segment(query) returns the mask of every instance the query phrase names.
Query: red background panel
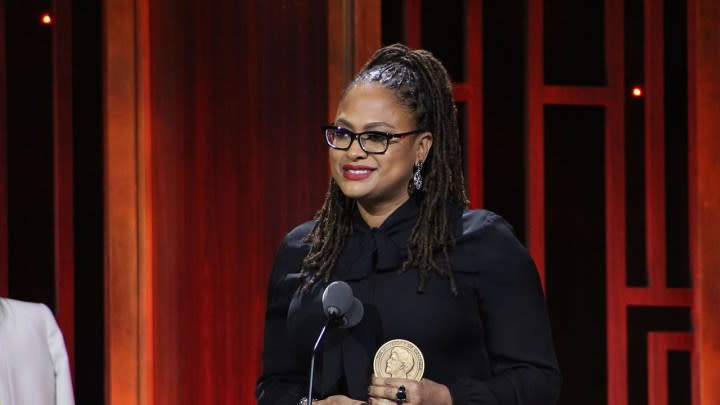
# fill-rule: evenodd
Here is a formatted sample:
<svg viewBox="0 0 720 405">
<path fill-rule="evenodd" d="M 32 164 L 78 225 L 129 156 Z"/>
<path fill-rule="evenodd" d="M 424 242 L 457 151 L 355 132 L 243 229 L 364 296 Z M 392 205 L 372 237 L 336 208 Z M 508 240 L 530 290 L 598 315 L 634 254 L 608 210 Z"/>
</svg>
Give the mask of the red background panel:
<svg viewBox="0 0 720 405">
<path fill-rule="evenodd" d="M 105 11 L 109 29 L 106 65 L 108 193 L 106 203 L 108 222 L 107 307 L 108 399 L 113 403 L 253 403 L 254 384 L 259 372 L 266 284 L 272 257 L 283 235 L 294 226 L 311 218 L 321 203 L 327 187 L 326 151 L 318 127 L 326 122 L 327 59 L 324 3 L 266 2 L 117 1 Z M 137 50 L 127 49 L 127 43 L 137 43 Z"/>
<path fill-rule="evenodd" d="M 325 122 L 326 71 L 325 8 L 323 2 L 181 2 L 167 0 L 149 4 L 149 97 L 147 111 L 149 116 L 148 207 L 145 220 L 152 231 L 148 244 L 152 254 L 149 266 L 153 295 L 150 303 L 152 312 L 153 404 L 251 402 L 259 369 L 266 282 L 273 254 L 285 232 L 310 218 L 321 203 L 326 187 L 326 150 L 317 128 Z"/>
<path fill-rule="evenodd" d="M 74 225 L 73 188 L 73 126 L 72 101 L 73 97 L 72 80 L 72 59 L 67 56 L 72 54 L 72 15 L 70 2 L 54 0 L 52 5 L 55 33 L 53 37 L 53 107 L 54 131 L 53 135 L 54 167 L 54 241 L 55 261 L 56 317 L 63 331 L 72 370 L 74 370 L 74 271 Z"/>
<path fill-rule="evenodd" d="M 74 317 L 83 306 L 104 304 L 105 397 L 110 404 L 253 403 L 255 378 L 259 374 L 266 281 L 274 253 L 284 233 L 312 216 L 321 203 L 328 184 L 326 150 L 317 128 L 328 121 L 344 83 L 381 42 L 382 1 L 340 0 L 336 1 L 106 0 L 103 4 L 102 51 L 104 171 L 104 268 L 104 302 L 84 302 L 74 288 L 78 280 L 77 232 L 76 179 L 84 167 L 75 165 L 73 117 L 78 68 L 72 65 L 76 8 L 71 1 L 54 0 L 53 37 L 53 180 L 55 307 L 73 359 L 76 339 L 88 331 Z M 517 190 L 526 206 L 527 243 L 544 278 L 546 247 L 546 165 L 544 110 L 547 105 L 598 106 L 604 107 L 604 187 L 606 291 L 607 388 L 608 403 L 627 404 L 629 353 L 628 309 L 635 306 L 693 308 L 693 330 L 676 335 L 654 330 L 649 333 L 647 398 L 662 401 L 663 353 L 672 348 L 692 351 L 695 405 L 720 402 L 718 347 L 720 303 L 718 289 L 720 206 L 718 100 L 720 7 L 713 0 L 688 0 L 688 191 L 689 245 L 693 287 L 666 288 L 668 230 L 665 169 L 668 165 L 663 61 L 664 1 L 644 0 L 644 124 L 644 230 L 649 285 L 628 287 L 626 172 L 632 169 L 626 161 L 624 8 L 626 0 L 603 1 L 605 85 L 551 85 L 544 82 L 545 11 L 550 2 L 530 0 L 526 11 L 526 98 L 524 150 L 508 151 L 522 155 L 526 190 Z M 496 78 L 489 76 L 484 22 L 492 8 L 480 0 L 454 3 L 464 7 L 466 81 L 455 84 L 455 99 L 465 103 L 467 177 L 472 206 L 484 205 L 486 180 L 500 175 L 487 159 L 484 108 L 492 105 L 483 86 Z M 9 274 L 19 275 L 8 268 L 8 237 L 7 108 L 5 2 L 0 0 L 0 166 L 0 295 L 7 295 Z M 423 45 L 423 0 L 405 0 L 402 21 L 405 42 L 414 48 Z M 9 180 L 21 182 L 22 172 Z"/>
<path fill-rule="evenodd" d="M 689 96 L 691 137 L 689 141 L 690 167 L 690 229 L 691 251 L 690 258 L 695 288 L 693 313 L 695 325 L 695 367 L 697 371 L 696 386 L 697 403 L 705 405 L 720 402 L 720 348 L 718 344 L 720 340 L 720 279 L 720 204 L 720 140 L 720 71 L 720 4 L 712 0 L 692 0 L 689 4 Z"/>
<path fill-rule="evenodd" d="M 650 404 L 657 405 L 668 405 L 668 351 L 681 351 L 690 352 L 692 349 L 692 334 L 681 332 L 650 332 L 647 337 L 648 341 L 648 369 L 650 373 L 648 380 L 648 400 Z"/>
</svg>

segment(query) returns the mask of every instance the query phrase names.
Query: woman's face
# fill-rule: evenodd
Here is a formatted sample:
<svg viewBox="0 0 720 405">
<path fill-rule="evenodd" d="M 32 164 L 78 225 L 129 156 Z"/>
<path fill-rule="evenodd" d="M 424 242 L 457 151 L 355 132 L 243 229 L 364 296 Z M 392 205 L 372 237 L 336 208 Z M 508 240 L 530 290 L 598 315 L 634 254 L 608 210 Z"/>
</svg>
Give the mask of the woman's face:
<svg viewBox="0 0 720 405">
<path fill-rule="evenodd" d="M 409 198 L 407 187 L 412 175 L 413 165 L 426 157 L 432 143 L 432 134 L 426 132 L 391 140 L 387 150 L 384 154 L 368 154 L 362 150 L 356 139 L 347 151 L 329 148 L 329 161 L 331 174 L 345 196 L 356 200 L 367 209 L 380 206 L 397 207 Z M 401 133 L 416 130 L 416 124 L 412 112 L 397 102 L 395 96 L 391 90 L 374 83 L 362 83 L 352 87 L 338 105 L 335 125 L 345 128 L 356 133 L 368 131 L 377 131 L 391 133 Z"/>
</svg>

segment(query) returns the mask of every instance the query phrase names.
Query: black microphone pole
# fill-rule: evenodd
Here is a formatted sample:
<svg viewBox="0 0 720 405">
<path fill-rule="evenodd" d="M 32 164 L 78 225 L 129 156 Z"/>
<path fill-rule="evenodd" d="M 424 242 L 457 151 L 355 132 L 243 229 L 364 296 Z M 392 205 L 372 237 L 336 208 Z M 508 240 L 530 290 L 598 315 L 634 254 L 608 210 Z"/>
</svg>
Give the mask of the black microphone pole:
<svg viewBox="0 0 720 405">
<path fill-rule="evenodd" d="M 314 369 L 316 353 L 328 327 L 350 328 L 356 325 L 362 320 L 364 313 L 363 305 L 358 299 L 353 296 L 352 290 L 348 284 L 342 281 L 337 281 L 330 284 L 323 293 L 322 300 L 324 311 L 327 316 L 327 319 L 314 345 L 311 358 L 309 385 L 307 400 L 307 405 L 312 405 L 313 399 Z"/>
<path fill-rule="evenodd" d="M 316 354 L 317 350 L 322 339 L 324 335 L 328 325 L 330 324 L 332 318 L 328 318 L 319 335 L 313 348 L 311 359 L 310 374 L 309 383 L 309 387 L 307 399 L 307 404 L 312 405 L 313 400 L 313 396 L 312 394 L 313 390 L 314 376 L 314 366 Z"/>
</svg>

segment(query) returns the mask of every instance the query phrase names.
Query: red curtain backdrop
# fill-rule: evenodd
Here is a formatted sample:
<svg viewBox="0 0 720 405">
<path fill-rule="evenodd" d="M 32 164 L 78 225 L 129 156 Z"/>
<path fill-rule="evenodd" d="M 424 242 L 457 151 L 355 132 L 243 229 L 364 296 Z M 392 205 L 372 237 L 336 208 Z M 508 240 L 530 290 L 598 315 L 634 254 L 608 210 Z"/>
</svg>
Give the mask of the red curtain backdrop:
<svg viewBox="0 0 720 405">
<path fill-rule="evenodd" d="M 284 234 L 297 224 L 310 219 L 321 203 L 327 186 L 326 150 L 318 129 L 326 120 L 326 2 L 274 1 L 211 2 L 162 0 L 149 3 L 149 81 L 150 153 L 148 170 L 149 214 L 152 287 L 152 320 L 153 404 L 202 403 L 254 403 L 254 384 L 259 372 L 266 283 L 274 252 Z"/>
</svg>

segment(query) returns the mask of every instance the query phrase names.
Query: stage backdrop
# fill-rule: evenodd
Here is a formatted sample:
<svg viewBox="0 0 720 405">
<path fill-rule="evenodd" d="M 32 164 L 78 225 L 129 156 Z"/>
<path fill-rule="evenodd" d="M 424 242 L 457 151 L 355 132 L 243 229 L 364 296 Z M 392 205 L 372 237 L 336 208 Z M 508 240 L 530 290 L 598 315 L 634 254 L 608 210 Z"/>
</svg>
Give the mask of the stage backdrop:
<svg viewBox="0 0 720 405">
<path fill-rule="evenodd" d="M 254 403 L 254 383 L 259 372 L 266 279 L 277 244 L 288 229 L 310 218 L 321 202 L 327 185 L 326 150 L 317 128 L 331 117 L 343 84 L 378 45 L 399 41 L 432 50 L 449 67 L 460 117 L 471 205 L 493 209 L 509 219 L 540 265 L 565 382 L 560 404 L 711 404 L 720 403 L 719 367 L 720 205 L 720 110 L 720 4 L 714 0 L 528 0 L 424 0 L 173 0 L 0 0 L 0 295 L 48 303 L 55 312 L 66 339 L 74 370 L 79 403 L 142 404 L 209 403 Z"/>
<path fill-rule="evenodd" d="M 124 404 L 121 366 L 125 348 L 135 353 L 139 397 L 157 404 L 188 400 L 205 402 L 252 401 L 252 384 L 258 369 L 265 281 L 273 250 L 283 232 L 316 209 L 326 185 L 324 146 L 311 142 L 317 123 L 324 121 L 338 90 L 323 83 L 341 83 L 362 59 L 355 51 L 398 41 L 432 50 L 449 68 L 460 113 L 468 187 L 473 206 L 494 209 L 509 219 L 531 250 L 544 281 L 560 359 L 567 378 L 561 403 L 689 403 L 692 399 L 712 402 L 713 389 L 701 384 L 712 373 L 698 352 L 710 317 L 704 290 L 692 283 L 707 271 L 699 262 L 717 260 L 706 248 L 713 239 L 702 239 L 705 213 L 695 204 L 708 190 L 691 188 L 694 177 L 707 178 L 695 165 L 705 164 L 695 140 L 702 139 L 691 121 L 701 110 L 695 109 L 695 40 L 703 23 L 699 9 L 717 10 L 703 1 L 672 2 L 590 1 L 580 7 L 571 1 L 488 2 L 472 1 L 437 2 L 410 0 L 399 2 L 244 2 L 236 7 L 219 1 L 200 6 L 192 2 L 136 2 L 134 12 L 138 48 L 128 58 L 136 73 L 131 109 L 137 143 L 127 150 L 138 153 L 130 182 L 135 194 L 129 199 L 108 193 L 108 214 L 126 201 L 135 201 L 137 228 L 128 233 L 137 250 L 137 273 L 124 272 L 113 247 L 116 226 L 109 219 L 109 335 L 124 332 L 120 280 L 132 273 L 127 292 L 138 292 L 136 318 L 138 347 L 121 335 L 110 339 L 110 399 Z M 121 141 L 127 120 L 108 123 L 108 139 Z M 359 28 L 374 21 L 381 20 L 381 30 L 366 37 Z M 125 41 L 109 35 L 109 48 L 123 53 Z M 122 175 L 123 160 L 108 169 Z M 337 42 L 349 44 L 337 59 Z M 108 161 L 118 156 L 108 148 Z M 107 88 L 109 101 L 117 93 Z"/>
<path fill-rule="evenodd" d="M 266 283 L 273 255 L 286 231 L 311 218 L 322 202 L 328 184 L 326 150 L 319 128 L 325 123 L 327 90 L 326 4 L 322 1 L 244 1 L 110 0 L 106 2 L 106 125 L 107 295 L 108 404 L 252 403 L 259 370 Z"/>
</svg>

